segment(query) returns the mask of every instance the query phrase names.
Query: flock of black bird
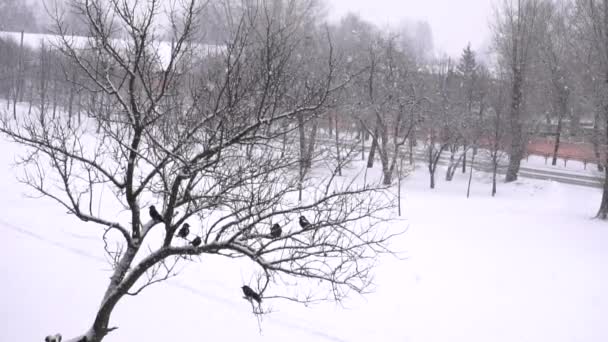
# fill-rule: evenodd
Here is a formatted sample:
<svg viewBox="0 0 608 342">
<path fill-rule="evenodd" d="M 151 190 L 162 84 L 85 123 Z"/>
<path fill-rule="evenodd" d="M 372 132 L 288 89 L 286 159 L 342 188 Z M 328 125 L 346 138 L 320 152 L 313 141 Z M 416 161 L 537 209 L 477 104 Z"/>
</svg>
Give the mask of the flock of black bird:
<svg viewBox="0 0 608 342">
<path fill-rule="evenodd" d="M 258 293 L 248 286 L 244 284 L 241 288 L 246 299 L 250 301 L 256 301 L 259 305 L 262 301 L 262 297 Z M 188 241 L 188 237 L 190 234 L 190 226 L 188 223 L 184 223 L 177 233 L 177 237 L 181 238 Z M 153 204 L 149 208 L 150 217 L 157 223 L 164 222 L 162 215 L 157 210 Z M 282 233 L 282 227 L 277 223 L 272 225 L 270 232 L 270 237 L 274 239 L 281 237 Z M 45 336 L 45 342 L 61 342 L 62 338 L 61 334 L 57 334 L 53 335 Z M 299 224 L 302 229 L 306 229 L 311 226 L 311 223 L 307 220 L 305 216 L 299 216 Z M 195 238 L 189 241 L 192 246 L 197 247 L 201 245 L 202 241 L 201 236 L 195 236 Z M 86 341 L 85 337 L 78 341 Z"/>
<path fill-rule="evenodd" d="M 250 300 L 254 300 L 259 304 L 261 304 L 262 300 L 261 296 L 247 285 L 241 287 L 246 299 Z M 187 240 L 190 233 L 190 226 L 188 223 L 184 223 L 177 233 L 177 237 Z M 281 237 L 282 233 L 282 228 L 278 223 L 274 223 L 270 230 L 270 237 L 274 239 Z M 156 222 L 164 222 L 163 218 L 153 204 L 149 208 L 150 217 Z M 302 229 L 310 228 L 311 224 L 304 215 L 299 217 L 299 224 Z M 197 236 L 189 242 L 192 246 L 197 247 L 202 243 L 201 237 Z"/>
</svg>

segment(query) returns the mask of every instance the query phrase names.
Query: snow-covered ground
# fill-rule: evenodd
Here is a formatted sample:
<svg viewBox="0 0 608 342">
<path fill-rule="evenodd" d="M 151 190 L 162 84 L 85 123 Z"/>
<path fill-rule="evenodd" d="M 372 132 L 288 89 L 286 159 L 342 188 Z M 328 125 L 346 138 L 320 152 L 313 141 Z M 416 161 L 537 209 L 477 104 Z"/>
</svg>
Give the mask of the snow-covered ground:
<svg viewBox="0 0 608 342">
<path fill-rule="evenodd" d="M 394 229 L 408 228 L 407 233 L 395 240 L 393 248 L 402 252 L 401 259 L 384 257 L 377 269 L 376 292 L 364 297 L 355 297 L 341 305 L 323 304 L 305 307 L 289 302 L 265 302 L 274 312 L 262 319 L 261 330 L 248 302 L 242 299 L 241 287 L 249 264 L 215 257 L 203 257 L 200 263 L 186 267 L 177 279 L 147 289 L 140 296 L 128 298 L 118 304 L 111 323 L 120 327 L 106 338 L 111 342 L 154 341 L 403 341 L 422 342 L 551 341 L 608 341 L 608 266 L 608 225 L 592 219 L 601 195 L 598 189 L 527 180 L 508 185 L 500 184 L 498 197 L 491 199 L 489 177 L 475 176 L 471 199 L 466 199 L 466 176 L 458 174 L 453 183 L 445 183 L 439 173 L 437 190 L 429 191 L 426 170 L 421 167 L 403 183 L 405 201 L 403 208 L 407 221 Z M 105 261 L 98 227 L 78 222 L 49 200 L 25 198 L 28 189 L 14 180 L 18 170 L 10 167 L 19 148 L 0 138 L 0 209 L 0 238 L 3 246 L 0 259 L 0 272 L 4 280 L 0 288 L 0 319 L 5 327 L 0 330 L 0 341 L 42 341 L 45 335 L 58 332 L 73 337 L 88 328 L 108 281 L 109 267 Z"/>
</svg>

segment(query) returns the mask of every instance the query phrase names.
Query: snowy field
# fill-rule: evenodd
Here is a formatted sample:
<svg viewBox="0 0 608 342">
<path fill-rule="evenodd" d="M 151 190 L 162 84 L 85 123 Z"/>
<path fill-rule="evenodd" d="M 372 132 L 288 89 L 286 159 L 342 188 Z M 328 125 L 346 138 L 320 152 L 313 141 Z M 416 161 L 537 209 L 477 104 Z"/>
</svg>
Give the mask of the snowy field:
<svg viewBox="0 0 608 342">
<path fill-rule="evenodd" d="M 322 304 L 307 307 L 287 302 L 263 302 L 274 311 L 259 324 L 248 302 L 243 299 L 240 286 L 250 280 L 242 278 L 249 264 L 215 257 L 203 257 L 200 263 L 187 266 L 178 278 L 145 290 L 140 296 L 127 298 L 118 304 L 111 323 L 120 327 L 106 338 L 108 342 L 165 341 L 397 341 L 403 342 L 572 341 L 608 341 L 608 241 L 608 224 L 592 219 L 600 200 L 601 190 L 540 181 L 525 180 L 509 185 L 499 184 L 498 197 L 490 198 L 490 179 L 486 176 L 475 176 L 471 199 L 466 199 L 466 177 L 459 174 L 453 183 L 443 182 L 443 170 L 439 170 L 437 190 L 429 191 L 426 171 L 422 165 L 403 183 L 406 198 L 403 207 L 407 220 L 394 230 L 408 228 L 407 233 L 395 240 L 393 248 L 402 252 L 401 259 L 385 257 L 377 269 L 376 292 L 364 297 L 353 297 L 342 305 Z M 18 148 L 0 138 L 0 209 L 0 238 L 3 243 L 0 271 L 3 277 L 0 294 L 0 319 L 5 325 L 0 331 L 0 341 L 42 341 L 47 334 L 59 332 L 68 337 L 83 333 L 89 326 L 109 279 L 109 267 L 104 258 L 99 228 L 82 223 L 67 215 L 52 201 L 24 197 L 30 191 L 14 179 L 19 169 L 11 168 Z"/>
</svg>

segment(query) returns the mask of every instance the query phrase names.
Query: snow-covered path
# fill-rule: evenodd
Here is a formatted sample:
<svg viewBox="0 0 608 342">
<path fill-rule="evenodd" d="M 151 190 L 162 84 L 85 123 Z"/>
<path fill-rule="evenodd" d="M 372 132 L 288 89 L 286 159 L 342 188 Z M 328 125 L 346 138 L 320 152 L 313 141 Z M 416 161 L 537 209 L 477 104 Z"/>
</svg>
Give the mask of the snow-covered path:
<svg viewBox="0 0 608 342">
<path fill-rule="evenodd" d="M 608 224 L 591 219 L 599 202 L 600 190 L 539 181 L 527 181 L 500 186 L 498 198 L 490 198 L 488 179 L 482 175 L 474 180 L 472 199 L 465 199 L 466 179 L 460 174 L 452 184 L 440 181 L 436 190 L 428 191 L 425 169 L 420 169 L 402 185 L 406 196 L 404 211 L 408 220 L 395 229 L 408 228 L 408 232 L 393 243 L 404 259 L 384 257 L 377 270 L 377 291 L 363 298 L 353 298 L 342 305 L 326 304 L 306 308 L 292 303 L 268 302 L 274 312 L 261 322 L 262 334 L 248 304 L 241 298 L 240 287 L 248 264 L 205 256 L 198 265 L 186 267 L 178 279 L 147 289 L 142 295 L 124 300 L 115 311 L 112 323 L 121 327 L 106 338 L 110 342 L 186 340 L 191 341 L 409 341 L 420 342 L 461 341 L 466 342 L 511 341 L 608 341 L 608 326 L 603 322 L 608 312 Z M 24 198 L 22 193 L 28 191 L 13 178 L 16 171 L 10 167 L 16 148 L 0 139 L 0 185 L 3 195 L 0 199 L 0 238 L 3 244 L 0 261 L 0 271 L 4 279 L 0 292 L 0 319 L 6 324 L 0 331 L 0 341 L 42 341 L 46 334 L 60 332 L 66 336 L 80 334 L 90 323 L 109 277 L 97 228 L 79 223 L 50 201 Z"/>
</svg>

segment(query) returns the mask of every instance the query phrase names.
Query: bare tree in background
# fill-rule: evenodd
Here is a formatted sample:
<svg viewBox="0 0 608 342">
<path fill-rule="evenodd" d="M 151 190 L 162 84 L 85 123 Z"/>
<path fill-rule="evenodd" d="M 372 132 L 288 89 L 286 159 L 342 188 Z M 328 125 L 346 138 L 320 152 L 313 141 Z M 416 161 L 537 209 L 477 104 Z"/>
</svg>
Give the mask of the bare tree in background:
<svg viewBox="0 0 608 342">
<path fill-rule="evenodd" d="M 484 63 L 480 63 L 475 68 L 472 96 L 472 103 L 470 111 L 466 110 L 464 134 L 467 138 L 468 146 L 472 151 L 469 170 L 469 178 L 467 188 L 467 197 L 469 197 L 474 168 L 480 166 L 475 164 L 479 151 L 480 146 L 486 147 L 483 144 L 487 142 L 488 132 L 485 122 L 487 121 L 489 102 L 489 98 L 492 94 L 492 75 Z M 465 87 L 466 93 L 469 93 L 468 89 Z M 467 159 L 465 155 L 463 162 Z"/>
<path fill-rule="evenodd" d="M 528 68 L 532 54 L 531 52 L 534 41 L 534 36 L 538 22 L 538 13 L 540 0 L 504 0 L 497 14 L 497 23 L 494 29 L 496 37 L 496 48 L 504 63 L 509 66 L 511 85 L 511 99 L 509 119 L 510 125 L 511 146 L 509 152 L 510 158 L 505 181 L 511 182 L 516 180 L 525 150 L 524 139 L 524 120 L 523 116 L 524 90 Z"/>
<path fill-rule="evenodd" d="M 228 0 L 219 4 L 230 31 L 224 46 L 208 51 L 196 41 L 198 13 L 205 4 L 195 0 L 183 1 L 170 14 L 173 31 L 171 49 L 164 49 L 158 40 L 161 0 L 152 0 L 129 7 L 119 0 L 74 0 L 72 4 L 87 20 L 91 38 L 84 44 L 69 37 L 59 17 L 56 24 L 62 39 L 59 50 L 76 65 L 87 78 L 78 84 L 87 94 L 103 94 L 103 101 L 87 102 L 86 117 L 79 123 L 64 115 L 48 121 L 40 110 L 14 120 L 8 113 L 2 116 L 0 132 L 30 149 L 21 159 L 25 172 L 22 180 L 42 195 L 53 199 L 78 219 L 100 227 L 108 247 L 118 244 L 119 248 L 105 250 L 113 261 L 110 281 L 90 328 L 74 341 L 98 342 L 115 329 L 111 322 L 112 312 L 122 299 L 175 275 L 176 266 L 194 255 L 213 254 L 233 258 L 248 258 L 260 282 L 252 287 L 264 300 L 253 308 L 256 314 L 264 313 L 264 303 L 277 297 L 303 302 L 328 299 L 341 300 L 351 292 L 363 293 L 369 289 L 375 256 L 389 251 L 387 243 L 392 235 L 381 227 L 386 211 L 395 206 L 380 184 L 369 182 L 360 186 L 356 175 L 339 178 L 334 164 L 327 170 L 319 169 L 313 177 L 301 178 L 298 169 L 302 159 L 296 146 L 282 151 L 281 137 L 298 129 L 282 122 L 294 123 L 300 114 L 308 122 L 348 79 L 338 79 L 330 42 L 325 40 L 327 54 L 323 66 L 316 68 L 317 77 L 301 82 L 303 62 L 295 53 L 303 43 L 308 1 L 243 2 L 238 7 Z M 314 279 L 313 297 L 300 295 L 303 291 L 289 291 L 288 286 L 302 286 Z M 126 33 L 125 39 L 111 39 L 117 26 Z M 148 215 L 147 206 L 155 204 L 159 215 Z M 274 223 L 282 226 L 281 234 L 270 235 Z M 162 238 L 156 241 L 150 231 L 163 230 Z M 306 215 L 310 224 L 296 224 L 300 215 Z M 186 222 L 191 226 L 189 234 L 178 233 Z M 307 194 L 302 201 L 296 200 L 301 189 Z M 111 207 L 128 213 L 120 217 Z M 291 20 L 275 20 L 279 14 Z M 100 198 L 101 192 L 114 194 Z"/>
<path fill-rule="evenodd" d="M 380 38 L 374 46 L 370 47 L 370 63 L 367 87 L 368 95 L 368 111 L 372 113 L 374 126 L 370 127 L 362 117 L 360 120 L 372 138 L 376 149 L 380 157 L 384 185 L 390 185 L 400 156 L 399 152 L 406 142 L 414 126 L 410 113 L 417 109 L 417 99 L 415 98 L 414 87 L 410 78 L 410 74 L 412 66 L 408 64 L 408 59 L 402 52 L 397 49 L 394 37 Z M 371 150 L 369 158 L 373 158 Z"/>
<path fill-rule="evenodd" d="M 499 73 L 499 77 L 491 83 L 491 89 L 488 100 L 490 107 L 488 120 L 484 122 L 484 131 L 487 132 L 487 150 L 489 154 L 491 167 L 490 171 L 492 174 L 492 188 L 491 193 L 494 198 L 497 192 L 497 181 L 498 169 L 503 158 L 504 152 L 507 122 L 506 113 L 508 105 L 508 81 L 504 79 L 504 73 Z"/>
<path fill-rule="evenodd" d="M 557 158 L 563 131 L 564 121 L 567 117 L 570 110 L 571 94 L 574 88 L 571 79 L 571 68 L 569 64 L 573 59 L 569 54 L 572 50 L 572 46 L 569 42 L 568 30 L 569 26 L 568 19 L 568 4 L 561 2 L 559 3 L 547 3 L 541 17 L 542 25 L 542 31 L 538 38 L 541 60 L 547 71 L 550 87 L 549 93 L 552 100 L 551 103 L 552 112 L 557 119 L 557 123 L 552 160 L 552 165 L 557 165 Z"/>
<path fill-rule="evenodd" d="M 606 100 L 608 93 L 608 0 L 589 0 L 587 1 L 577 0 L 576 5 L 577 23 L 576 28 L 580 38 L 585 38 L 580 41 L 590 57 L 589 71 L 592 75 L 591 79 L 599 82 L 597 92 L 594 92 L 597 97 L 596 102 L 598 109 L 596 115 L 595 130 L 599 131 L 601 129 L 603 137 L 602 144 L 596 143 L 601 147 L 599 153 L 605 169 L 608 164 L 608 155 L 605 144 L 608 139 L 608 103 Z M 608 172 L 605 172 L 603 186 L 603 193 L 597 217 L 603 219 L 608 218 Z M 599 140 L 600 137 L 593 137 Z"/>
<path fill-rule="evenodd" d="M 474 52 L 469 43 L 463 51 L 456 69 L 461 80 L 460 87 L 462 100 L 463 124 L 463 130 L 466 131 L 463 138 L 464 142 L 463 146 L 462 173 L 466 173 L 467 157 L 467 152 L 470 146 L 474 148 L 473 153 L 476 153 L 475 144 L 476 130 L 474 126 L 476 122 L 481 122 L 483 115 L 483 105 L 481 100 L 478 101 L 478 74 L 478 67 Z M 480 104 L 478 115 L 473 115 L 474 105 L 478 103 Z"/>
<path fill-rule="evenodd" d="M 443 152 L 447 150 L 450 145 L 455 145 L 461 136 L 459 124 L 453 120 L 458 117 L 454 112 L 453 107 L 452 89 L 454 78 L 454 74 L 452 62 L 447 56 L 438 60 L 435 68 L 436 72 L 429 74 L 427 82 L 432 83 L 429 87 L 430 92 L 423 104 L 424 111 L 423 118 L 424 116 L 423 129 L 426 134 L 426 142 L 427 164 L 430 180 L 430 188 L 435 189 L 435 174 Z M 451 159 L 448 171 L 450 172 L 457 167 L 451 154 Z"/>
<path fill-rule="evenodd" d="M 351 13 L 346 15 L 333 30 L 335 39 L 336 50 L 340 51 L 345 61 L 346 68 L 346 72 L 356 76 L 355 78 L 342 89 L 340 104 L 344 111 L 343 120 L 356 128 L 356 139 L 360 144 L 361 160 L 365 160 L 365 143 L 370 136 L 365 127 L 372 125 L 372 116 L 368 111 L 363 108 L 365 101 L 369 96 L 368 83 L 369 85 L 369 78 L 364 76 L 369 75 L 370 56 L 369 49 L 373 41 L 377 34 L 376 28 L 356 15 Z M 375 154 L 375 145 L 372 153 L 370 150 L 370 154 Z M 369 162 L 373 163 L 374 158 L 370 158 Z M 338 128 L 336 123 L 335 127 Z"/>
</svg>

